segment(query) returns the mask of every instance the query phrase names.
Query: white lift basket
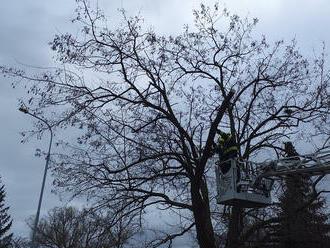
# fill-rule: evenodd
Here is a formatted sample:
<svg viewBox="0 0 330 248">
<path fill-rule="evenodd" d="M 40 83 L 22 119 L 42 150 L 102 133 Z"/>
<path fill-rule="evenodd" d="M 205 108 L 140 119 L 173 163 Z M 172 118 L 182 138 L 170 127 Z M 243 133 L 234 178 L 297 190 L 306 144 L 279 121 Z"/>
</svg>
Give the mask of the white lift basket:
<svg viewBox="0 0 330 248">
<path fill-rule="evenodd" d="M 271 197 L 270 193 L 273 183 L 273 179 L 267 179 L 263 178 L 256 182 L 257 175 L 253 170 L 249 169 L 248 162 L 238 160 L 234 159 L 230 159 L 231 166 L 228 172 L 224 174 L 220 171 L 221 163 L 217 162 L 216 170 L 217 198 L 217 203 L 226 205 L 237 206 L 243 208 L 247 208 L 264 207 L 271 204 Z"/>
</svg>

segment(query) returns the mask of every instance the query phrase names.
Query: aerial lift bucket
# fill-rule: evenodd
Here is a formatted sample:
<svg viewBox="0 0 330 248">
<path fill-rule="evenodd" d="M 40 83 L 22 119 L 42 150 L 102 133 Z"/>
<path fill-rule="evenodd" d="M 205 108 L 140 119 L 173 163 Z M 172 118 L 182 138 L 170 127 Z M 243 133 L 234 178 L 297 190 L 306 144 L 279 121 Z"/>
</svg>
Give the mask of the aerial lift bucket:
<svg viewBox="0 0 330 248">
<path fill-rule="evenodd" d="M 218 204 L 228 205 L 235 206 L 243 208 L 248 208 L 263 207 L 267 206 L 271 203 L 271 199 L 270 192 L 272 185 L 272 181 L 267 179 L 263 179 L 257 186 L 254 183 L 255 176 L 247 169 L 245 162 L 241 162 L 235 159 L 231 159 L 231 166 L 228 172 L 224 174 L 220 171 L 221 164 L 219 161 L 217 164 L 215 172 L 216 172 L 217 195 L 216 199 Z"/>
</svg>

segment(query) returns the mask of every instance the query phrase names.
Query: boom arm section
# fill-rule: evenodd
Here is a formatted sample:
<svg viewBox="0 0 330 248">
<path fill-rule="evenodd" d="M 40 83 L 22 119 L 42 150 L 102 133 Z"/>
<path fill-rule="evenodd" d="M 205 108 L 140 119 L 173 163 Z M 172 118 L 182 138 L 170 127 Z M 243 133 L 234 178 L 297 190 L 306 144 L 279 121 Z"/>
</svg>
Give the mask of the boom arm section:
<svg viewBox="0 0 330 248">
<path fill-rule="evenodd" d="M 330 174 L 330 151 L 320 152 L 316 153 L 291 157 L 275 160 L 268 162 L 264 162 L 259 168 L 259 172 L 257 178 L 262 178 L 277 179 L 285 177 L 289 175 L 298 174 L 312 176 Z"/>
</svg>

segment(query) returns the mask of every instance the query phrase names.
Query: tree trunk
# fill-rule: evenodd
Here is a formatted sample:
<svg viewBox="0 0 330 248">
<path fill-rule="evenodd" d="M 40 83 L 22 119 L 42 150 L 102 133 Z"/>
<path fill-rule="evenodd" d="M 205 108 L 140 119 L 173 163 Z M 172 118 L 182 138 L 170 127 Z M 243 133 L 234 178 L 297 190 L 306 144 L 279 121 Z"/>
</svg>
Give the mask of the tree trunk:
<svg viewBox="0 0 330 248">
<path fill-rule="evenodd" d="M 227 248 L 236 248 L 240 247 L 240 245 L 239 238 L 242 227 L 242 209 L 238 207 L 232 207 L 232 211 L 231 216 L 229 223 L 228 238 Z"/>
<path fill-rule="evenodd" d="M 193 212 L 194 216 L 198 242 L 200 248 L 216 248 L 215 243 L 214 232 L 212 224 L 211 219 L 209 204 L 207 192 L 206 184 L 202 183 L 200 187 L 197 183 L 192 182 L 191 187 L 191 192 Z"/>
</svg>

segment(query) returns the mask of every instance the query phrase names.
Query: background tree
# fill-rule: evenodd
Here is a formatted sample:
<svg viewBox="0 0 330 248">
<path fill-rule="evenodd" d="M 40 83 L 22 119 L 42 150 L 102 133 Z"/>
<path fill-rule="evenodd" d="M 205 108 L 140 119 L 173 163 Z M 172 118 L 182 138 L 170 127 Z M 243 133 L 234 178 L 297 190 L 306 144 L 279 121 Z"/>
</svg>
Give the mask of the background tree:
<svg viewBox="0 0 330 248">
<path fill-rule="evenodd" d="M 31 245 L 31 241 L 26 238 L 20 237 L 18 236 L 14 236 L 12 239 L 11 246 L 10 244 L 9 248 L 28 248 L 32 247 Z"/>
<path fill-rule="evenodd" d="M 106 215 L 104 216 L 97 214 L 90 209 L 79 210 L 72 207 L 65 207 L 61 208 L 55 208 L 49 211 L 48 215 L 41 219 L 37 229 L 36 243 L 41 247 L 57 248 L 61 247 L 66 248 L 99 248 L 122 248 L 130 237 L 139 230 L 134 224 L 130 218 L 122 219 L 117 223 L 113 223 L 109 222 L 110 218 Z"/>
<path fill-rule="evenodd" d="M 314 196 L 312 192 L 312 183 L 308 178 L 294 176 L 293 178 L 287 181 L 285 189 L 280 199 L 279 225 L 276 226 L 272 236 L 273 242 L 279 243 L 278 247 L 321 247 L 325 247 L 329 246 L 330 225 L 328 224 L 329 214 L 325 212 L 325 199 L 319 197 L 315 199 L 311 200 Z"/>
<path fill-rule="evenodd" d="M 194 12 L 196 22 L 192 31 L 187 25 L 180 36 L 161 36 L 143 26 L 140 17 L 129 18 L 123 13 L 123 23 L 116 29 L 108 29 L 101 9 L 93 10 L 87 1 L 79 0 L 76 21 L 82 26 L 82 38 L 70 34 L 56 35 L 50 47 L 56 52 L 58 62 L 65 65 L 65 69 L 46 70 L 36 75 L 29 74 L 17 69 L 0 67 L 4 74 L 22 79 L 31 97 L 20 102 L 28 109 L 47 119 L 55 129 L 72 128 L 79 137 L 74 141 L 68 139 L 61 142 L 65 150 L 55 158 L 53 169 L 56 185 L 76 195 L 85 195 L 93 199 L 96 205 L 102 208 L 114 208 L 119 210 L 113 217 L 118 220 L 132 214 L 139 214 L 142 218 L 149 211 L 170 212 L 172 219 L 177 220 L 176 228 L 166 229 L 156 237 L 149 235 L 150 241 L 145 246 L 156 247 L 162 244 L 172 245 L 172 240 L 190 231 L 195 231 L 200 248 L 215 248 L 214 230 L 212 221 L 214 192 L 212 188 L 214 160 L 210 155 L 217 128 L 230 132 L 236 136 L 240 148 L 239 156 L 247 160 L 266 150 L 278 151 L 284 139 L 306 133 L 301 127 L 308 126 L 316 135 L 321 132 L 320 128 L 329 123 L 329 74 L 324 65 L 324 53 L 314 60 L 305 59 L 297 50 L 295 41 L 288 43 L 280 41 L 270 45 L 264 37 L 256 38 L 252 31 L 258 20 L 242 19 L 219 9 L 217 4 L 212 9 L 203 5 Z M 229 246 L 233 247 L 242 230 L 235 221 L 230 231 Z M 242 211 L 236 208 L 232 220 L 240 220 Z M 38 122 L 38 134 L 45 128 Z"/>
<path fill-rule="evenodd" d="M 273 241 L 277 240 L 279 247 L 326 247 L 330 245 L 330 234 L 329 213 L 325 213 L 325 199 L 320 197 L 320 193 L 316 192 L 315 186 L 317 183 L 323 176 L 313 180 L 305 175 L 292 175 L 286 178 L 283 192 L 279 199 L 280 203 L 279 205 L 280 209 L 278 214 L 279 218 L 279 225 L 276 226 L 273 235 Z M 285 145 L 285 153 L 287 157 L 291 157 L 291 160 L 299 160 L 298 154 L 291 142 L 287 142 Z"/>
<path fill-rule="evenodd" d="M 287 176 L 279 182 L 278 188 L 279 192 L 278 202 L 275 202 L 272 206 L 260 211 L 250 210 L 248 215 L 257 217 L 252 219 L 252 223 L 247 224 L 242 235 L 242 240 L 246 247 L 324 247 L 329 246 L 330 225 L 328 223 L 329 217 L 329 213 L 326 208 L 326 200 L 320 195 L 326 191 L 316 189 L 317 185 L 325 175 L 311 178 L 306 175 L 294 174 Z M 293 163 L 298 163 L 300 159 L 298 154 L 291 142 L 285 142 L 284 157 L 290 157 L 287 159 Z"/>
<path fill-rule="evenodd" d="M 5 200 L 6 195 L 4 187 L 0 177 L 0 246 L 1 248 L 5 248 L 9 247 L 10 244 L 12 239 L 12 233 L 10 233 L 10 229 L 12 224 L 12 220 L 9 214 L 8 213 L 9 207 L 6 207 Z"/>
</svg>

